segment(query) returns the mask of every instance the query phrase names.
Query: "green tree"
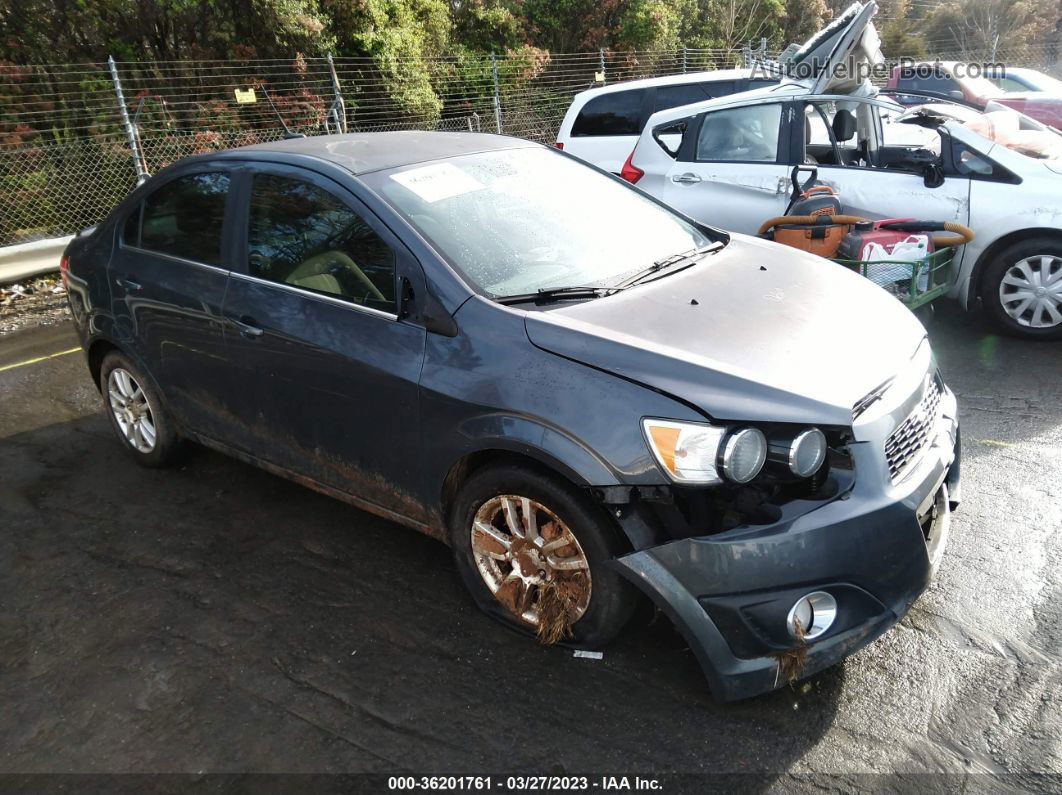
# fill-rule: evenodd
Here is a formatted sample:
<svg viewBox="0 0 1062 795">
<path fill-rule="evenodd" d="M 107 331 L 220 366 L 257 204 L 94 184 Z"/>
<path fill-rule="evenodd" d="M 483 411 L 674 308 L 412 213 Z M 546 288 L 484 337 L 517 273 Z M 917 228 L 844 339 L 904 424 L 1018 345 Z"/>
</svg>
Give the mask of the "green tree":
<svg viewBox="0 0 1062 795">
<path fill-rule="evenodd" d="M 917 22 L 911 18 L 909 0 L 895 0 L 891 7 L 889 16 L 880 28 L 881 48 L 884 56 L 889 59 L 910 58 L 917 60 L 925 59 L 928 54 L 926 42 L 916 29 Z"/>
</svg>

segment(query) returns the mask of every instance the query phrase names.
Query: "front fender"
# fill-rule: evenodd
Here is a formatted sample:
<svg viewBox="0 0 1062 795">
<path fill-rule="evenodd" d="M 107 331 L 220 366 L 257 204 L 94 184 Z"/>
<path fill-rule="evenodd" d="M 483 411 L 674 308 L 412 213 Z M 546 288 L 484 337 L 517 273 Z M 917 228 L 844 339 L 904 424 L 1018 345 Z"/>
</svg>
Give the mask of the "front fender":
<svg viewBox="0 0 1062 795">
<path fill-rule="evenodd" d="M 527 456 L 559 472 L 576 484 L 582 486 L 605 486 L 618 485 L 622 482 L 617 473 L 599 456 L 583 443 L 559 429 L 551 427 L 540 420 L 503 413 L 493 413 L 467 419 L 458 426 L 458 433 L 467 443 L 466 454 L 489 450 L 503 450 Z"/>
</svg>

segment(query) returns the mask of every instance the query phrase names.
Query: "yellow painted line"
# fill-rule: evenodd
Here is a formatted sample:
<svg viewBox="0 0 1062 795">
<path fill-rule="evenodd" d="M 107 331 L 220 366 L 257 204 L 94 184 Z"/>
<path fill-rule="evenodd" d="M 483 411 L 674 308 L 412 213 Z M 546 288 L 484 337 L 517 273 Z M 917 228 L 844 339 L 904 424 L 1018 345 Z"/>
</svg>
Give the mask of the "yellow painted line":
<svg viewBox="0 0 1062 795">
<path fill-rule="evenodd" d="M 37 363 L 58 357 L 82 351 L 80 347 L 74 348 L 47 355 L 34 358 L 8 365 L 0 366 L 0 372 L 25 366 Z"/>
<path fill-rule="evenodd" d="M 979 443 L 992 446 L 1007 448 L 1013 448 L 1018 446 L 1016 444 L 1000 440 L 992 439 L 974 439 Z"/>
</svg>

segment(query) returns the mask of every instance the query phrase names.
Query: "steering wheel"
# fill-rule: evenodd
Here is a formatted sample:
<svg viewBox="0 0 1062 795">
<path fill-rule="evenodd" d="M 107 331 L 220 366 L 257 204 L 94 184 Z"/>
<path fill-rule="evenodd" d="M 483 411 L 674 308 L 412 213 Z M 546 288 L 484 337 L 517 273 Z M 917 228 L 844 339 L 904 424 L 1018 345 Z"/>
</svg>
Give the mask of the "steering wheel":
<svg viewBox="0 0 1062 795">
<path fill-rule="evenodd" d="M 355 262 L 344 252 L 337 250 L 331 250 L 313 256 L 306 260 L 289 275 L 288 279 L 290 279 L 319 274 L 326 272 L 325 266 L 335 263 L 350 270 L 358 281 L 367 288 L 367 294 L 375 299 L 383 301 L 387 300 L 383 294 Z"/>
</svg>

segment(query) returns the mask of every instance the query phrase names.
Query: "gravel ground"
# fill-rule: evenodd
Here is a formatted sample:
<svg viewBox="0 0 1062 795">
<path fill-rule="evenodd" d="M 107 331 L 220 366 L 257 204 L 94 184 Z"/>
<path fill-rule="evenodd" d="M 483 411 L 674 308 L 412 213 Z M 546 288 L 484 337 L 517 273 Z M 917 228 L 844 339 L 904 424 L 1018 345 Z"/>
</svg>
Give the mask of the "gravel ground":
<svg viewBox="0 0 1062 795">
<path fill-rule="evenodd" d="M 0 772 L 475 774 L 561 773 L 689 775 L 687 792 L 732 788 L 734 780 L 703 777 L 729 772 L 753 790 L 1060 791 L 1062 752 L 1062 346 L 1000 338 L 946 304 L 930 332 L 946 378 L 959 396 L 964 445 L 964 498 L 938 578 L 901 624 L 854 657 L 795 688 L 728 706 L 712 702 L 692 656 L 668 623 L 646 612 L 600 660 L 575 659 L 568 650 L 543 648 L 501 629 L 475 610 L 457 583 L 448 550 L 439 543 L 217 454 L 197 449 L 180 469 L 148 472 L 131 463 L 113 438 L 80 356 L 72 353 L 0 373 Z M 0 341 L 0 366 L 72 347 L 66 328 L 14 333 Z"/>
<path fill-rule="evenodd" d="M 15 331 L 42 326 L 50 326 L 70 320 L 67 306 L 66 291 L 57 275 L 30 278 L 13 284 L 0 287 L 0 336 Z"/>
</svg>

